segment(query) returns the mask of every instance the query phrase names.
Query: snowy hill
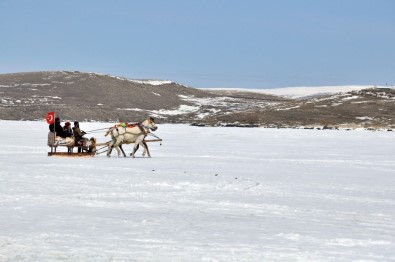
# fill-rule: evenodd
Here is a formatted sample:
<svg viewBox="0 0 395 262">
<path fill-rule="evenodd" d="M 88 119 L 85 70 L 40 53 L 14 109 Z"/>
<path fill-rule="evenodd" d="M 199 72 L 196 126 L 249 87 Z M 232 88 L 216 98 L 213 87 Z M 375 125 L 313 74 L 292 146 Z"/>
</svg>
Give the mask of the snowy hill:
<svg viewBox="0 0 395 262">
<path fill-rule="evenodd" d="M 314 96 L 331 95 L 341 93 L 345 93 L 353 91 L 357 91 L 365 89 L 374 88 L 372 87 L 379 88 L 386 88 L 383 86 L 373 86 L 365 85 L 367 86 L 355 85 L 347 85 L 345 86 L 329 86 L 307 87 L 287 87 L 283 88 L 263 89 L 253 89 L 243 88 L 239 89 L 235 88 L 224 88 L 202 89 L 203 90 L 223 90 L 232 91 L 260 93 L 273 95 L 280 96 L 293 99 L 298 98 L 310 97 Z"/>
<path fill-rule="evenodd" d="M 315 87 L 305 87 L 274 89 L 198 89 L 186 86 L 167 80 L 139 80 L 96 73 L 62 71 L 58 72 L 39 72 L 8 74 L 0 75 L 0 119 L 11 120 L 43 120 L 47 112 L 54 111 L 64 120 L 130 122 L 140 121 L 149 115 L 155 117 L 159 123 L 193 123 L 199 125 L 255 126 L 276 127 L 314 127 L 321 128 L 325 126 L 344 127 L 382 128 L 391 129 L 395 128 L 395 119 L 392 115 L 395 110 L 395 89 L 360 86 Z"/>
<path fill-rule="evenodd" d="M 264 89 L 260 90 L 254 89 L 204 89 L 208 92 L 239 101 L 243 101 L 242 106 L 236 102 L 234 107 L 236 111 L 244 105 L 244 110 L 249 110 L 252 114 L 252 118 L 255 117 L 266 126 L 273 127 L 325 127 L 330 126 L 334 128 L 338 127 L 353 128 L 359 127 L 372 128 L 387 128 L 391 129 L 395 128 L 395 120 L 392 116 L 395 111 L 395 89 L 382 87 L 368 88 L 364 86 L 343 86 L 341 87 L 321 87 L 270 89 Z M 233 121 L 244 118 L 241 115 L 235 114 Z M 227 116 L 218 119 L 226 119 Z M 266 99 L 263 95 L 267 95 Z M 271 92 L 272 97 L 269 96 Z"/>
</svg>

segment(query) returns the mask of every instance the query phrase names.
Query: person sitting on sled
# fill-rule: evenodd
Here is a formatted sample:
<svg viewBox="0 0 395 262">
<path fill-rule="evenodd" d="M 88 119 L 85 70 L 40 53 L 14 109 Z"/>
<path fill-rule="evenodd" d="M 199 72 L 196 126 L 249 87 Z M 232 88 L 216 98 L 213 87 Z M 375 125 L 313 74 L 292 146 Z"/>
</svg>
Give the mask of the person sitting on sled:
<svg viewBox="0 0 395 262">
<path fill-rule="evenodd" d="M 63 126 L 63 131 L 67 134 L 71 136 L 73 136 L 73 131 L 72 131 L 70 122 L 66 122 L 64 128 Z"/>
<path fill-rule="evenodd" d="M 75 145 L 78 146 L 78 153 L 82 152 L 82 148 L 79 142 L 83 140 L 84 138 L 83 136 L 87 133 L 85 132 L 80 130 L 79 123 L 80 122 L 76 121 L 75 120 L 73 130 L 75 141 Z"/>
<path fill-rule="evenodd" d="M 55 123 L 49 125 L 49 130 L 56 133 L 56 136 L 64 138 L 68 137 L 72 137 L 72 134 L 69 134 L 64 131 L 61 125 L 60 118 L 58 117 L 55 118 Z"/>
</svg>

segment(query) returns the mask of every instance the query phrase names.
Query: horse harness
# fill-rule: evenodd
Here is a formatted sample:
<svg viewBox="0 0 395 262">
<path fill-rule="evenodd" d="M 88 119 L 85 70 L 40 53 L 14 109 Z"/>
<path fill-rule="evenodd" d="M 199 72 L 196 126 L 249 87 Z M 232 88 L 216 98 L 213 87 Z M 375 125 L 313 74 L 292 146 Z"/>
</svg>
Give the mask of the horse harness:
<svg viewBox="0 0 395 262">
<path fill-rule="evenodd" d="M 115 138 L 120 135 L 118 128 L 121 127 L 123 127 L 125 130 L 125 134 L 128 133 L 127 130 L 127 128 L 133 128 L 137 126 L 146 137 L 149 131 L 149 127 L 146 126 L 142 124 L 144 123 L 139 122 L 139 123 L 132 124 L 126 123 L 121 124 L 113 126 L 119 135 L 115 136 L 112 131 L 111 134 L 112 138 Z M 134 133 L 129 133 L 132 134 Z"/>
</svg>

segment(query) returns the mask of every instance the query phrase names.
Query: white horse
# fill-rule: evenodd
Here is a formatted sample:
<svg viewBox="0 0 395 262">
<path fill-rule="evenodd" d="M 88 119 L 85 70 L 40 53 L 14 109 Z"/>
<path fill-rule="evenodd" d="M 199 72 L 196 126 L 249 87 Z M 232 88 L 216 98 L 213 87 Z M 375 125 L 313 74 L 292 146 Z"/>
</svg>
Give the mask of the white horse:
<svg viewBox="0 0 395 262">
<path fill-rule="evenodd" d="M 113 147 L 116 148 L 118 152 L 118 155 L 120 155 L 119 147 L 123 144 L 127 144 L 134 143 L 134 149 L 131 155 L 134 158 L 139 145 L 141 145 L 144 149 L 143 157 L 147 151 L 149 157 L 151 157 L 147 146 L 144 140 L 150 130 L 154 131 L 157 130 L 157 126 L 156 126 L 153 117 L 149 117 L 143 122 L 137 124 L 132 127 L 124 126 L 116 126 L 112 127 L 106 132 L 105 136 L 111 134 L 112 139 L 108 146 L 107 155 L 109 158 Z"/>
</svg>

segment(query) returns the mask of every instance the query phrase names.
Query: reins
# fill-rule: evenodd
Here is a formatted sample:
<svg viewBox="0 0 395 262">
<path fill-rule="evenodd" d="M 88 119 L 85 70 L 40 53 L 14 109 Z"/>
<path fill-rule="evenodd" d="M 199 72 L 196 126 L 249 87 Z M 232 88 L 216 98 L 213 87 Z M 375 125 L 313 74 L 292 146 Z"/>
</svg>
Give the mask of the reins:
<svg viewBox="0 0 395 262">
<path fill-rule="evenodd" d="M 86 134 L 95 133 L 100 133 L 104 130 L 108 130 L 109 128 L 108 127 L 106 128 L 96 129 L 88 131 L 85 131 Z"/>
<path fill-rule="evenodd" d="M 132 125 L 134 126 L 117 126 L 117 128 L 122 127 L 124 127 L 126 132 L 126 128 L 130 128 L 135 127 L 142 127 L 148 130 L 151 128 L 149 126 L 145 126 L 142 122 L 140 123 L 136 123 Z M 85 131 L 86 134 L 96 133 L 100 133 L 104 130 L 107 130 L 114 127 L 114 126 L 110 127 L 109 127 L 97 129 Z"/>
</svg>

